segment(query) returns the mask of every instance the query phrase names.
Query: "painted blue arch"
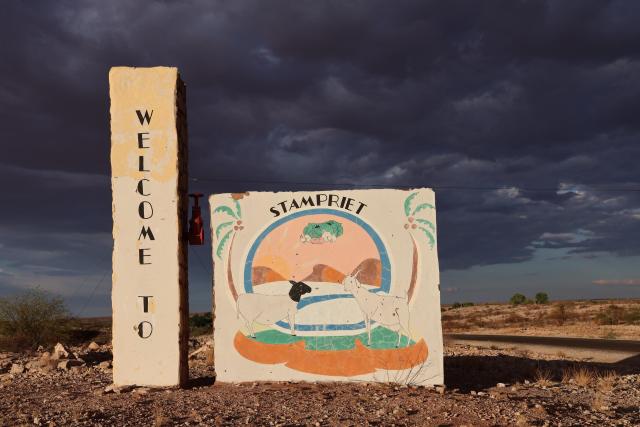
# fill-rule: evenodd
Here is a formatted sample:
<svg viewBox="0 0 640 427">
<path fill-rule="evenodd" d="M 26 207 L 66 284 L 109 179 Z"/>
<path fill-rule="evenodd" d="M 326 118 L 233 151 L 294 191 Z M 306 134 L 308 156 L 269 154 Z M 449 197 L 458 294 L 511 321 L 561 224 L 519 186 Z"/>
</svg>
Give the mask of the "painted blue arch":
<svg viewBox="0 0 640 427">
<path fill-rule="evenodd" d="M 244 275 L 244 288 L 246 293 L 253 293 L 252 279 L 252 267 L 254 258 L 258 248 L 261 243 L 266 236 L 278 227 L 291 220 L 308 215 L 327 214 L 338 216 L 349 220 L 363 228 L 367 232 L 374 242 L 379 253 L 381 264 L 381 282 L 380 291 L 388 293 L 390 289 L 390 263 L 387 251 L 378 234 L 371 226 L 355 215 L 345 212 L 332 209 L 309 209 L 311 210 L 299 211 L 275 221 L 264 230 L 253 243 L 250 249 L 245 262 Z"/>
<path fill-rule="evenodd" d="M 244 289 L 246 293 L 253 293 L 252 274 L 253 261 L 258 248 L 266 236 L 278 227 L 291 220 L 308 215 L 327 214 L 334 215 L 348 220 L 358 225 L 367 232 L 372 239 L 379 253 L 381 264 L 381 286 L 374 291 L 388 293 L 391 286 L 391 270 L 389 257 L 385 247 L 376 231 L 368 224 L 360 218 L 352 214 L 342 211 L 324 208 L 301 210 L 275 221 L 264 230 L 260 234 L 253 243 L 248 253 L 244 269 Z M 352 324 L 337 324 L 315 325 L 296 324 L 295 329 L 302 331 L 331 330 L 356 330 L 364 328 L 364 322 Z M 334 295 L 310 296 L 302 299 L 299 304 L 299 308 L 312 304 L 339 298 L 348 298 L 353 296 L 341 295 Z M 276 323 L 278 326 L 288 328 L 288 324 L 282 320 Z"/>
</svg>

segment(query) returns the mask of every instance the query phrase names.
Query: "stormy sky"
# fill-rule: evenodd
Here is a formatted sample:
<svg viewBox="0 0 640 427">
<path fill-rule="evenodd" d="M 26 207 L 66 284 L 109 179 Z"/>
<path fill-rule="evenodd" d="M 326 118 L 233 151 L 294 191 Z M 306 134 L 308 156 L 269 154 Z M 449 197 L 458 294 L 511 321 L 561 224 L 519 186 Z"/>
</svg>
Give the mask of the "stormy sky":
<svg viewBox="0 0 640 427">
<path fill-rule="evenodd" d="M 208 193 L 250 190 L 293 190 L 390 186 L 432 186 L 436 188 L 443 302 L 505 300 L 515 292 L 547 291 L 552 298 L 640 297 L 640 3 L 632 1 L 507 1 L 350 1 L 174 1 L 150 2 L 110 1 L 3 2 L 0 49 L 0 297 L 35 285 L 64 296 L 75 315 L 97 315 L 110 313 L 111 217 L 108 71 L 111 66 L 177 65 L 187 85 L 190 159 L 191 190 Z M 210 254 L 207 248 L 190 249 L 190 295 L 192 311 L 210 307 Z"/>
</svg>

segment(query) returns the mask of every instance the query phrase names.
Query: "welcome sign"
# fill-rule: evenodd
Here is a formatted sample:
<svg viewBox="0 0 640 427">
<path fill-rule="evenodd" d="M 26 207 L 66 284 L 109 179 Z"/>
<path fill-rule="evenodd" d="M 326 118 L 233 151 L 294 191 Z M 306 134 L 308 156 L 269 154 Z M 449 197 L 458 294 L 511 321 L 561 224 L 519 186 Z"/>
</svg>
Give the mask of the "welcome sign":
<svg viewBox="0 0 640 427">
<path fill-rule="evenodd" d="M 443 384 L 443 375 L 437 235 L 434 193 L 429 189 L 409 190 L 365 190 L 318 192 L 217 194 L 210 197 L 214 270 L 214 312 L 215 364 L 219 381 L 279 380 L 376 381 L 421 384 Z"/>
<path fill-rule="evenodd" d="M 186 239 L 184 233 L 186 226 L 187 148 L 185 87 L 176 68 L 164 67 L 143 68 L 113 67 L 109 74 L 111 109 L 111 153 L 113 208 L 113 264 L 112 287 L 113 321 L 113 380 L 116 385 L 172 386 L 185 384 L 188 377 L 188 283 Z"/>
</svg>

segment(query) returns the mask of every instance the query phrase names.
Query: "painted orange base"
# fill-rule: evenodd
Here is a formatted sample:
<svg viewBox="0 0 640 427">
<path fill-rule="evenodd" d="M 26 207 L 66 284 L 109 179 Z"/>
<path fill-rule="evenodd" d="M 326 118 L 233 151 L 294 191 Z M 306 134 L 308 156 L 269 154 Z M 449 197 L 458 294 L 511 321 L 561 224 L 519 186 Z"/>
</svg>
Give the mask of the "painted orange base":
<svg viewBox="0 0 640 427">
<path fill-rule="evenodd" d="M 304 342 L 300 341 L 290 344 L 272 344 L 262 343 L 246 337 L 242 332 L 237 332 L 234 339 L 234 345 L 237 351 L 244 357 L 254 362 L 266 364 L 278 364 L 283 363 L 288 367 L 295 370 L 308 373 L 332 376 L 342 376 L 347 377 L 373 373 L 378 369 L 389 370 L 402 370 L 411 368 L 424 362 L 428 355 L 428 348 L 423 338 L 412 346 L 394 349 L 371 349 L 363 345 L 360 340 L 356 338 L 354 348 L 349 350 L 330 351 L 322 350 L 306 350 Z"/>
</svg>

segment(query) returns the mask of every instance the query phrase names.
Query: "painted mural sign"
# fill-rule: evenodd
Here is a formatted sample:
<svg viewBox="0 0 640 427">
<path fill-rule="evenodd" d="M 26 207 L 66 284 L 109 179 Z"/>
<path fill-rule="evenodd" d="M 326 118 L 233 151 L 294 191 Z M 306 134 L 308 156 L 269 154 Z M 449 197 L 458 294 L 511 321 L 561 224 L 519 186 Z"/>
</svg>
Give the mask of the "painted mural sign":
<svg viewBox="0 0 640 427">
<path fill-rule="evenodd" d="M 224 381 L 274 380 L 374 381 L 431 384 L 443 384 L 442 345 L 436 223 L 434 193 L 429 189 L 408 190 L 366 190 L 322 192 L 216 194 L 210 197 L 214 267 L 215 359 L 218 379 Z"/>
</svg>

